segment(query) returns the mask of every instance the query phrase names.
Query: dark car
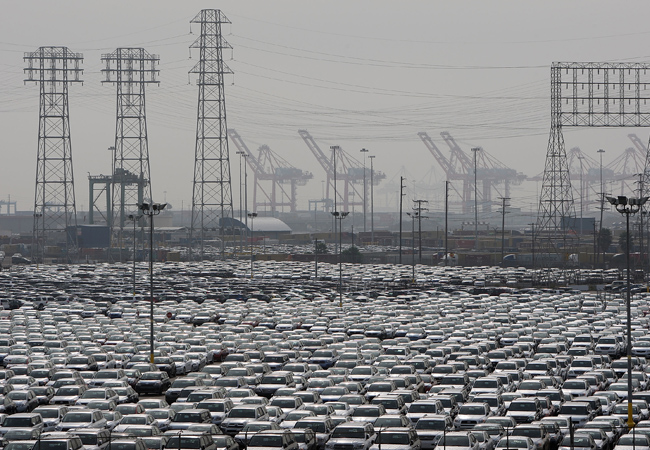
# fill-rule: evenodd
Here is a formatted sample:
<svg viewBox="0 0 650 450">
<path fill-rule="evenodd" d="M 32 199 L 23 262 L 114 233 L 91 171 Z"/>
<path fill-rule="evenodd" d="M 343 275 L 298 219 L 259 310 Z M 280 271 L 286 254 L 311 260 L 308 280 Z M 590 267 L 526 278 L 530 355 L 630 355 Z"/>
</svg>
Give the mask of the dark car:
<svg viewBox="0 0 650 450">
<path fill-rule="evenodd" d="M 160 372 L 146 372 L 142 374 L 140 378 L 136 383 L 134 388 L 139 394 L 146 393 L 156 393 L 160 395 L 166 392 L 171 387 L 171 381 L 167 372 L 162 371 Z"/>
<path fill-rule="evenodd" d="M 170 357 L 164 356 L 159 356 L 154 358 L 154 363 L 160 371 L 165 371 L 170 379 L 176 376 L 176 366 L 174 362 Z"/>
</svg>

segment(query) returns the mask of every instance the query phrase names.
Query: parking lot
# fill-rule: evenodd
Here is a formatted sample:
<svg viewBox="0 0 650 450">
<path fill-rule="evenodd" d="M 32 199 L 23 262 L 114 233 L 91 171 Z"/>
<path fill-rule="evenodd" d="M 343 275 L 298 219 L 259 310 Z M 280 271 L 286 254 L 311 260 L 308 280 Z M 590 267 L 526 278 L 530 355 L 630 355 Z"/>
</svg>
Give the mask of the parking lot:
<svg viewBox="0 0 650 450">
<path fill-rule="evenodd" d="M 131 265 L 31 266 L 0 272 L 0 327 L 1 445 L 8 450 L 102 448 L 133 450 L 172 448 L 214 449 L 275 448 L 311 450 L 424 449 L 445 448 L 476 450 L 511 449 L 549 450 L 577 447 L 599 450 L 650 448 L 649 326 L 647 293 L 634 293 L 631 301 L 633 414 L 637 426 L 627 430 L 626 305 L 619 288 L 605 296 L 565 289 L 518 288 L 513 285 L 541 275 L 524 269 L 359 265 L 318 265 L 294 262 L 256 262 L 251 278 L 250 261 L 206 264 L 186 263 L 155 265 L 153 311 L 150 315 L 149 275 L 145 265 L 136 267 L 135 290 Z M 612 272 L 599 274 L 603 283 L 611 283 L 621 276 Z M 154 326 L 154 362 L 150 361 L 150 323 Z M 547 270 L 545 279 L 558 281 L 564 274 Z"/>
</svg>

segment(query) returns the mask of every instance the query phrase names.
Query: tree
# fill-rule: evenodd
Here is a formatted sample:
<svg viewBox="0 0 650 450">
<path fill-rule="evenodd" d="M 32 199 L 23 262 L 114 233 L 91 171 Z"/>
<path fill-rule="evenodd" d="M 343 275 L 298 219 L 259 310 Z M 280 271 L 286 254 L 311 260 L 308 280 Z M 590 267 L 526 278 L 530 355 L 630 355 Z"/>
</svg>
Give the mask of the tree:
<svg viewBox="0 0 650 450">
<path fill-rule="evenodd" d="M 326 243 L 322 241 L 317 241 L 315 246 L 315 250 L 314 253 L 319 254 L 324 254 L 328 253 L 328 249 Z"/>
<path fill-rule="evenodd" d="M 599 233 L 597 237 L 597 244 L 600 252 L 606 252 L 609 248 L 613 241 L 612 233 L 610 229 L 606 228 L 602 228 Z"/>
<path fill-rule="evenodd" d="M 621 248 L 622 252 L 627 253 L 627 231 L 623 231 L 619 236 L 618 243 L 619 247 Z M 630 233 L 630 252 L 634 247 L 634 240 L 633 242 L 634 237 L 632 233 Z"/>
<path fill-rule="evenodd" d="M 363 256 L 359 250 L 357 246 L 352 246 L 341 252 L 341 253 L 345 261 L 351 263 L 361 263 L 363 260 Z"/>
</svg>

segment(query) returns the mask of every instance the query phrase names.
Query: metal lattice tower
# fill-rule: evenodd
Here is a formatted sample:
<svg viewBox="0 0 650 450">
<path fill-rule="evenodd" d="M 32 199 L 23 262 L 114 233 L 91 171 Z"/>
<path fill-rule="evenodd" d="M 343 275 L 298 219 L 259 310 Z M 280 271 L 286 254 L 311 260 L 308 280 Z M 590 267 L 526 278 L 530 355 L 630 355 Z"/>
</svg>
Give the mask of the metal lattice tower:
<svg viewBox="0 0 650 450">
<path fill-rule="evenodd" d="M 190 255 L 194 241 L 198 238 L 200 258 L 204 256 L 204 241 L 218 230 L 221 241 L 221 257 L 224 258 L 224 228 L 229 225 L 234 236 L 234 230 L 232 218 L 233 212 L 229 154 L 227 134 L 224 82 L 224 75 L 233 73 L 223 60 L 223 50 L 232 48 L 222 36 L 221 28 L 222 24 L 231 22 L 219 9 L 204 9 L 192 19 L 190 23 L 199 23 L 201 27 L 200 37 L 192 44 L 190 48 L 198 48 L 200 53 L 199 61 L 189 73 L 197 73 L 198 97 L 197 121 L 190 243 Z"/>
<path fill-rule="evenodd" d="M 572 229 L 575 216 L 573 197 L 569 174 L 569 166 L 562 131 L 563 127 L 650 127 L 650 64 L 634 63 L 553 63 L 551 70 L 551 126 L 535 234 L 536 244 L 541 254 L 538 261 L 545 265 L 566 261 L 572 250 L 575 233 Z M 650 157 L 649 151 L 644 172 L 647 180 Z M 560 258 L 549 258 L 554 254 Z M 543 261 L 548 254 L 548 262 Z"/>
<path fill-rule="evenodd" d="M 110 226 L 112 231 L 118 229 L 121 237 L 129 214 L 138 215 L 138 205 L 144 201 L 151 201 L 150 169 L 145 104 L 145 85 L 160 83 L 156 79 L 160 71 L 155 69 L 160 57 L 150 54 L 142 48 L 118 48 L 112 53 L 102 55 L 102 60 L 105 64 L 104 72 L 105 80 L 101 82 L 116 84 L 117 95 L 116 126 L 112 175 Z M 144 227 L 144 221 L 140 220 L 140 226 Z"/>
<path fill-rule="evenodd" d="M 40 85 L 39 129 L 33 231 L 32 259 L 43 260 L 46 243 L 64 248 L 66 261 L 76 254 L 76 211 L 68 103 L 68 84 L 82 81 L 80 77 L 84 69 L 79 68 L 84 56 L 79 53 L 73 53 L 66 47 L 40 47 L 37 51 L 23 55 L 27 65 L 25 82 L 34 81 Z"/>
<path fill-rule="evenodd" d="M 561 115 L 562 111 L 560 85 L 560 68 L 554 65 L 551 70 L 551 125 L 541 192 L 536 231 L 537 246 L 540 253 L 561 254 L 567 251 L 567 239 L 566 220 L 575 216 L 573 200 L 573 192 L 571 186 L 568 162 L 562 130 Z"/>
</svg>

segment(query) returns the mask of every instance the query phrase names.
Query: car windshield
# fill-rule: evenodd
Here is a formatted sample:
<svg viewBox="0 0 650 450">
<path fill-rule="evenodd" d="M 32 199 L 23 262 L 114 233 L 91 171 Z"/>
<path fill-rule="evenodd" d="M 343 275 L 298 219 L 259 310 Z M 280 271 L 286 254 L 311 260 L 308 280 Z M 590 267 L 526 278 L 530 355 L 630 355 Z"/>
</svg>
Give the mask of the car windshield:
<svg viewBox="0 0 650 450">
<path fill-rule="evenodd" d="M 383 432 L 378 435 L 376 442 L 378 444 L 398 444 L 407 445 L 410 443 L 410 439 L 408 433 L 403 433 Z"/>
<path fill-rule="evenodd" d="M 153 418 L 158 419 L 166 419 L 170 417 L 172 413 L 170 411 L 172 410 L 158 409 L 160 410 L 149 409 L 151 410 L 147 410 L 147 414 L 150 414 Z"/>
<path fill-rule="evenodd" d="M 210 411 L 211 412 L 224 412 L 226 407 L 225 408 L 225 403 L 223 403 L 205 402 L 207 403 L 199 403 L 196 408 L 202 409 L 206 409 Z"/>
<path fill-rule="evenodd" d="M 251 409 L 235 408 L 230 411 L 229 417 L 232 418 L 255 418 L 256 416 L 256 411 L 253 409 Z"/>
<path fill-rule="evenodd" d="M 364 428 L 360 427 L 354 427 L 356 428 L 348 427 L 338 427 L 334 429 L 332 434 L 332 438 L 361 438 L 361 439 L 365 438 L 365 432 Z"/>
<path fill-rule="evenodd" d="M 283 448 L 283 440 L 281 435 L 275 435 L 257 434 L 251 438 L 248 447 L 274 447 Z"/>
<path fill-rule="evenodd" d="M 465 435 L 444 435 L 438 443 L 438 446 L 451 446 L 466 447 L 470 447 L 469 436 Z"/>
<path fill-rule="evenodd" d="M 176 422 L 192 422 L 201 423 L 202 419 L 201 414 L 199 414 L 195 412 L 188 412 L 180 411 L 175 415 L 174 420 Z"/>
<path fill-rule="evenodd" d="M 41 414 L 42 418 L 58 418 L 59 416 L 59 411 L 58 409 L 46 408 L 42 409 L 38 409 L 33 412 L 39 412 L 37 413 Z"/>
<path fill-rule="evenodd" d="M 588 415 L 588 409 L 586 405 L 566 405 L 566 404 L 561 407 L 560 414 L 569 416 L 574 415 Z M 625 406 L 625 410 L 627 411 L 627 406 Z"/>
<path fill-rule="evenodd" d="M 146 415 L 128 415 L 130 416 L 125 416 L 120 423 L 123 424 L 133 424 L 142 425 L 147 423 L 147 419 Z"/>
<path fill-rule="evenodd" d="M 459 414 L 470 415 L 485 415 L 486 413 L 485 408 L 484 406 L 474 405 L 464 405 L 459 409 Z"/>
<path fill-rule="evenodd" d="M 445 430 L 445 420 L 420 419 L 417 423 L 415 429 L 420 430 Z"/>
<path fill-rule="evenodd" d="M 68 444 L 66 440 L 40 440 L 33 446 L 33 450 L 65 450 L 68 448 Z"/>
<path fill-rule="evenodd" d="M 314 432 L 319 433 L 326 433 L 326 427 L 324 422 L 305 422 L 299 421 L 295 424 L 295 428 L 309 428 L 313 430 Z"/>
<path fill-rule="evenodd" d="M 157 380 L 162 379 L 162 373 L 160 372 L 146 372 L 142 374 L 141 379 L 144 380 Z"/>
<path fill-rule="evenodd" d="M 480 380 L 476 380 L 473 386 L 473 388 L 496 388 L 497 386 L 497 381 L 495 380 L 482 380 L 478 379 Z"/>
<path fill-rule="evenodd" d="M 528 440 L 524 438 L 519 438 L 512 437 L 508 438 L 502 438 L 499 442 L 498 448 L 521 448 L 526 449 L 529 447 Z"/>
<path fill-rule="evenodd" d="M 525 436 L 533 438 L 541 437 L 542 436 L 541 429 L 537 428 L 521 428 L 517 427 L 513 430 L 512 435 L 519 436 Z"/>
<path fill-rule="evenodd" d="M 76 412 L 69 412 L 63 417 L 62 422 L 68 423 L 77 422 L 91 422 L 92 418 L 92 413 Z"/>
<path fill-rule="evenodd" d="M 354 411 L 353 416 L 356 417 L 378 417 L 382 414 L 380 408 L 359 407 Z"/>
<path fill-rule="evenodd" d="M 167 448 L 181 448 L 197 449 L 201 448 L 201 443 L 200 436 L 172 436 L 168 441 L 166 445 Z"/>
<path fill-rule="evenodd" d="M 510 412 L 511 411 L 536 411 L 536 407 L 535 403 L 531 402 L 512 402 L 509 407 Z"/>
</svg>

